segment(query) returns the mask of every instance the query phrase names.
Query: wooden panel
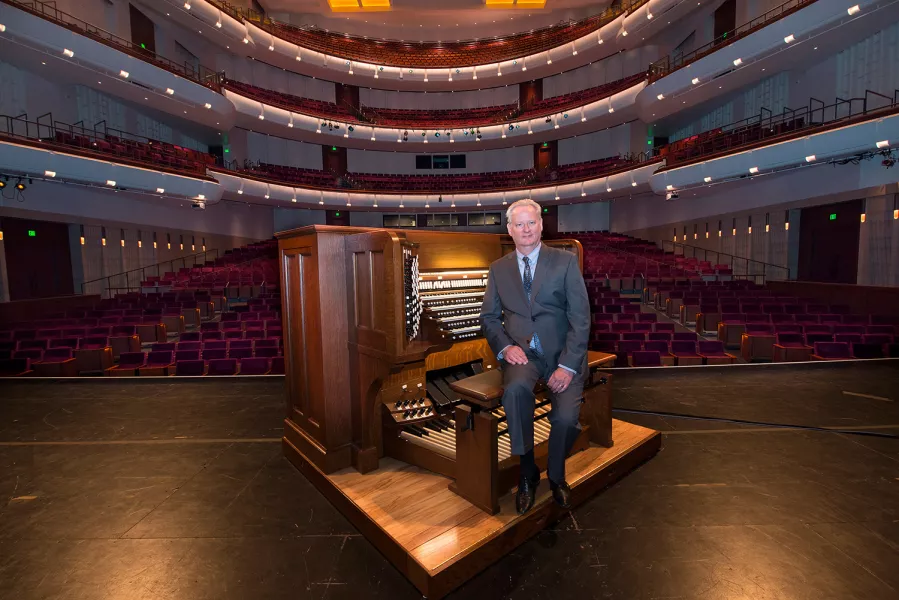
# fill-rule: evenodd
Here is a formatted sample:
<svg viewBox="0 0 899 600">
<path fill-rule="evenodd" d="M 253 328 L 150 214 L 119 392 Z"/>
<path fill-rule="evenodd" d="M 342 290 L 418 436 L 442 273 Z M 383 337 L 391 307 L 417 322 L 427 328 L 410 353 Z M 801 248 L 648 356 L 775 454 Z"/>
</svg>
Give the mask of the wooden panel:
<svg viewBox="0 0 899 600">
<path fill-rule="evenodd" d="M 405 232 L 407 241 L 420 244 L 419 260 L 421 270 L 486 268 L 494 261 L 502 256 L 499 241 L 501 236 L 494 234 L 457 233 L 411 230 Z"/>
<path fill-rule="evenodd" d="M 796 281 L 768 281 L 767 287 L 779 295 L 813 299 L 826 304 L 843 304 L 849 306 L 852 314 L 859 314 L 890 315 L 899 318 L 899 287 L 863 286 L 852 284 L 838 284 Z"/>
<path fill-rule="evenodd" d="M 307 350 L 309 346 L 307 321 L 308 315 L 307 303 L 310 298 L 309 291 L 306 287 L 306 262 L 311 256 L 311 248 L 307 247 L 300 249 L 285 251 L 282 256 L 282 271 L 284 275 L 283 300 L 284 325 L 288 334 L 285 346 L 288 391 L 293 410 L 305 421 L 309 418 L 310 404 L 310 392 Z M 314 428 L 318 428 L 318 424 L 313 420 L 307 423 Z"/>
<path fill-rule="evenodd" d="M 354 308 L 354 319 L 355 327 L 367 330 L 373 329 L 375 321 L 372 293 L 372 273 L 371 254 L 363 251 L 352 253 L 353 270 L 351 276 L 353 281 L 352 286 L 355 297 Z"/>
<path fill-rule="evenodd" d="M 49 314 L 78 309 L 92 309 L 100 300 L 100 294 L 88 294 L 86 295 L 75 295 L 15 301 L 0 303 L 0 325 L 20 321 L 27 321 L 41 318 Z"/>
</svg>

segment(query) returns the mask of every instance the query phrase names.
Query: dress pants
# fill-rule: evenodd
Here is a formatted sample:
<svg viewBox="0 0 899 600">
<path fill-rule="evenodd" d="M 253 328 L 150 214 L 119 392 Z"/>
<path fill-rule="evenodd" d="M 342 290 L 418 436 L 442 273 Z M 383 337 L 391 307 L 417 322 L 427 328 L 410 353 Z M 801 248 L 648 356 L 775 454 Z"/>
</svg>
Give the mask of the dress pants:
<svg viewBox="0 0 899 600">
<path fill-rule="evenodd" d="M 534 416 L 535 404 L 534 387 L 539 379 L 548 380 L 557 367 L 544 356 L 535 354 L 532 349 L 526 349 L 528 363 L 524 365 L 513 365 L 503 360 L 504 392 L 502 402 L 507 418 L 512 454 L 521 456 L 534 447 Z M 549 442 L 547 475 L 551 481 L 559 483 L 565 480 L 565 459 L 580 431 L 578 419 L 583 396 L 584 378 L 576 373 L 568 388 L 559 395 L 549 391 L 552 409 L 548 418 L 551 425 Z"/>
</svg>

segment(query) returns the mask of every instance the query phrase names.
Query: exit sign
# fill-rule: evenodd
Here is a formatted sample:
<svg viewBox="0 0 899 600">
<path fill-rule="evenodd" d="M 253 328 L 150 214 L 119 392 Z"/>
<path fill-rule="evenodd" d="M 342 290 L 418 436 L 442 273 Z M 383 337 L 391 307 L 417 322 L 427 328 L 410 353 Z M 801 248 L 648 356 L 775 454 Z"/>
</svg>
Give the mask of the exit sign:
<svg viewBox="0 0 899 600">
<path fill-rule="evenodd" d="M 837 214 L 835 213 L 831 213 L 829 216 L 829 220 L 833 221 L 837 219 Z"/>
<path fill-rule="evenodd" d="M 29 230 L 27 231 L 28 237 L 36 237 L 36 231 L 34 230 Z"/>
</svg>

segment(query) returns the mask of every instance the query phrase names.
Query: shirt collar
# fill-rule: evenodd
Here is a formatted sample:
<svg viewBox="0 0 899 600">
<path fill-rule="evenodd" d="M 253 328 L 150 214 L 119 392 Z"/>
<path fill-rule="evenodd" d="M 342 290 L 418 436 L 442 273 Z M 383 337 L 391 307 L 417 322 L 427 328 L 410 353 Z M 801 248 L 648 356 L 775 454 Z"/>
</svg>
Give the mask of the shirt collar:
<svg viewBox="0 0 899 600">
<path fill-rule="evenodd" d="M 529 263 L 534 264 L 538 259 L 540 250 L 542 246 L 542 240 L 529 255 L 523 255 L 516 249 L 516 255 L 518 260 L 523 262 L 523 258 L 526 256 L 529 258 Z"/>
</svg>

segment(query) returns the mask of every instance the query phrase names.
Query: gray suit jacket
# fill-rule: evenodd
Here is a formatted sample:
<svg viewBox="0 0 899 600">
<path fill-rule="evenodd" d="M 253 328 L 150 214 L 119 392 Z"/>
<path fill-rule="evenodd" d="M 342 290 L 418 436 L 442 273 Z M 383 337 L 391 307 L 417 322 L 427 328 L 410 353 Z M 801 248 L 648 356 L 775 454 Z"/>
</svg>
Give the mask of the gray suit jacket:
<svg viewBox="0 0 899 600">
<path fill-rule="evenodd" d="M 542 244 L 533 276 L 530 305 L 527 300 L 518 268 L 516 251 L 496 261 L 490 266 L 486 290 L 481 312 L 482 330 L 493 352 L 497 354 L 511 343 L 527 350 L 534 333 L 538 335 L 549 365 L 553 368 L 560 363 L 585 377 L 590 326 L 590 306 L 584 281 L 575 254 Z"/>
</svg>

